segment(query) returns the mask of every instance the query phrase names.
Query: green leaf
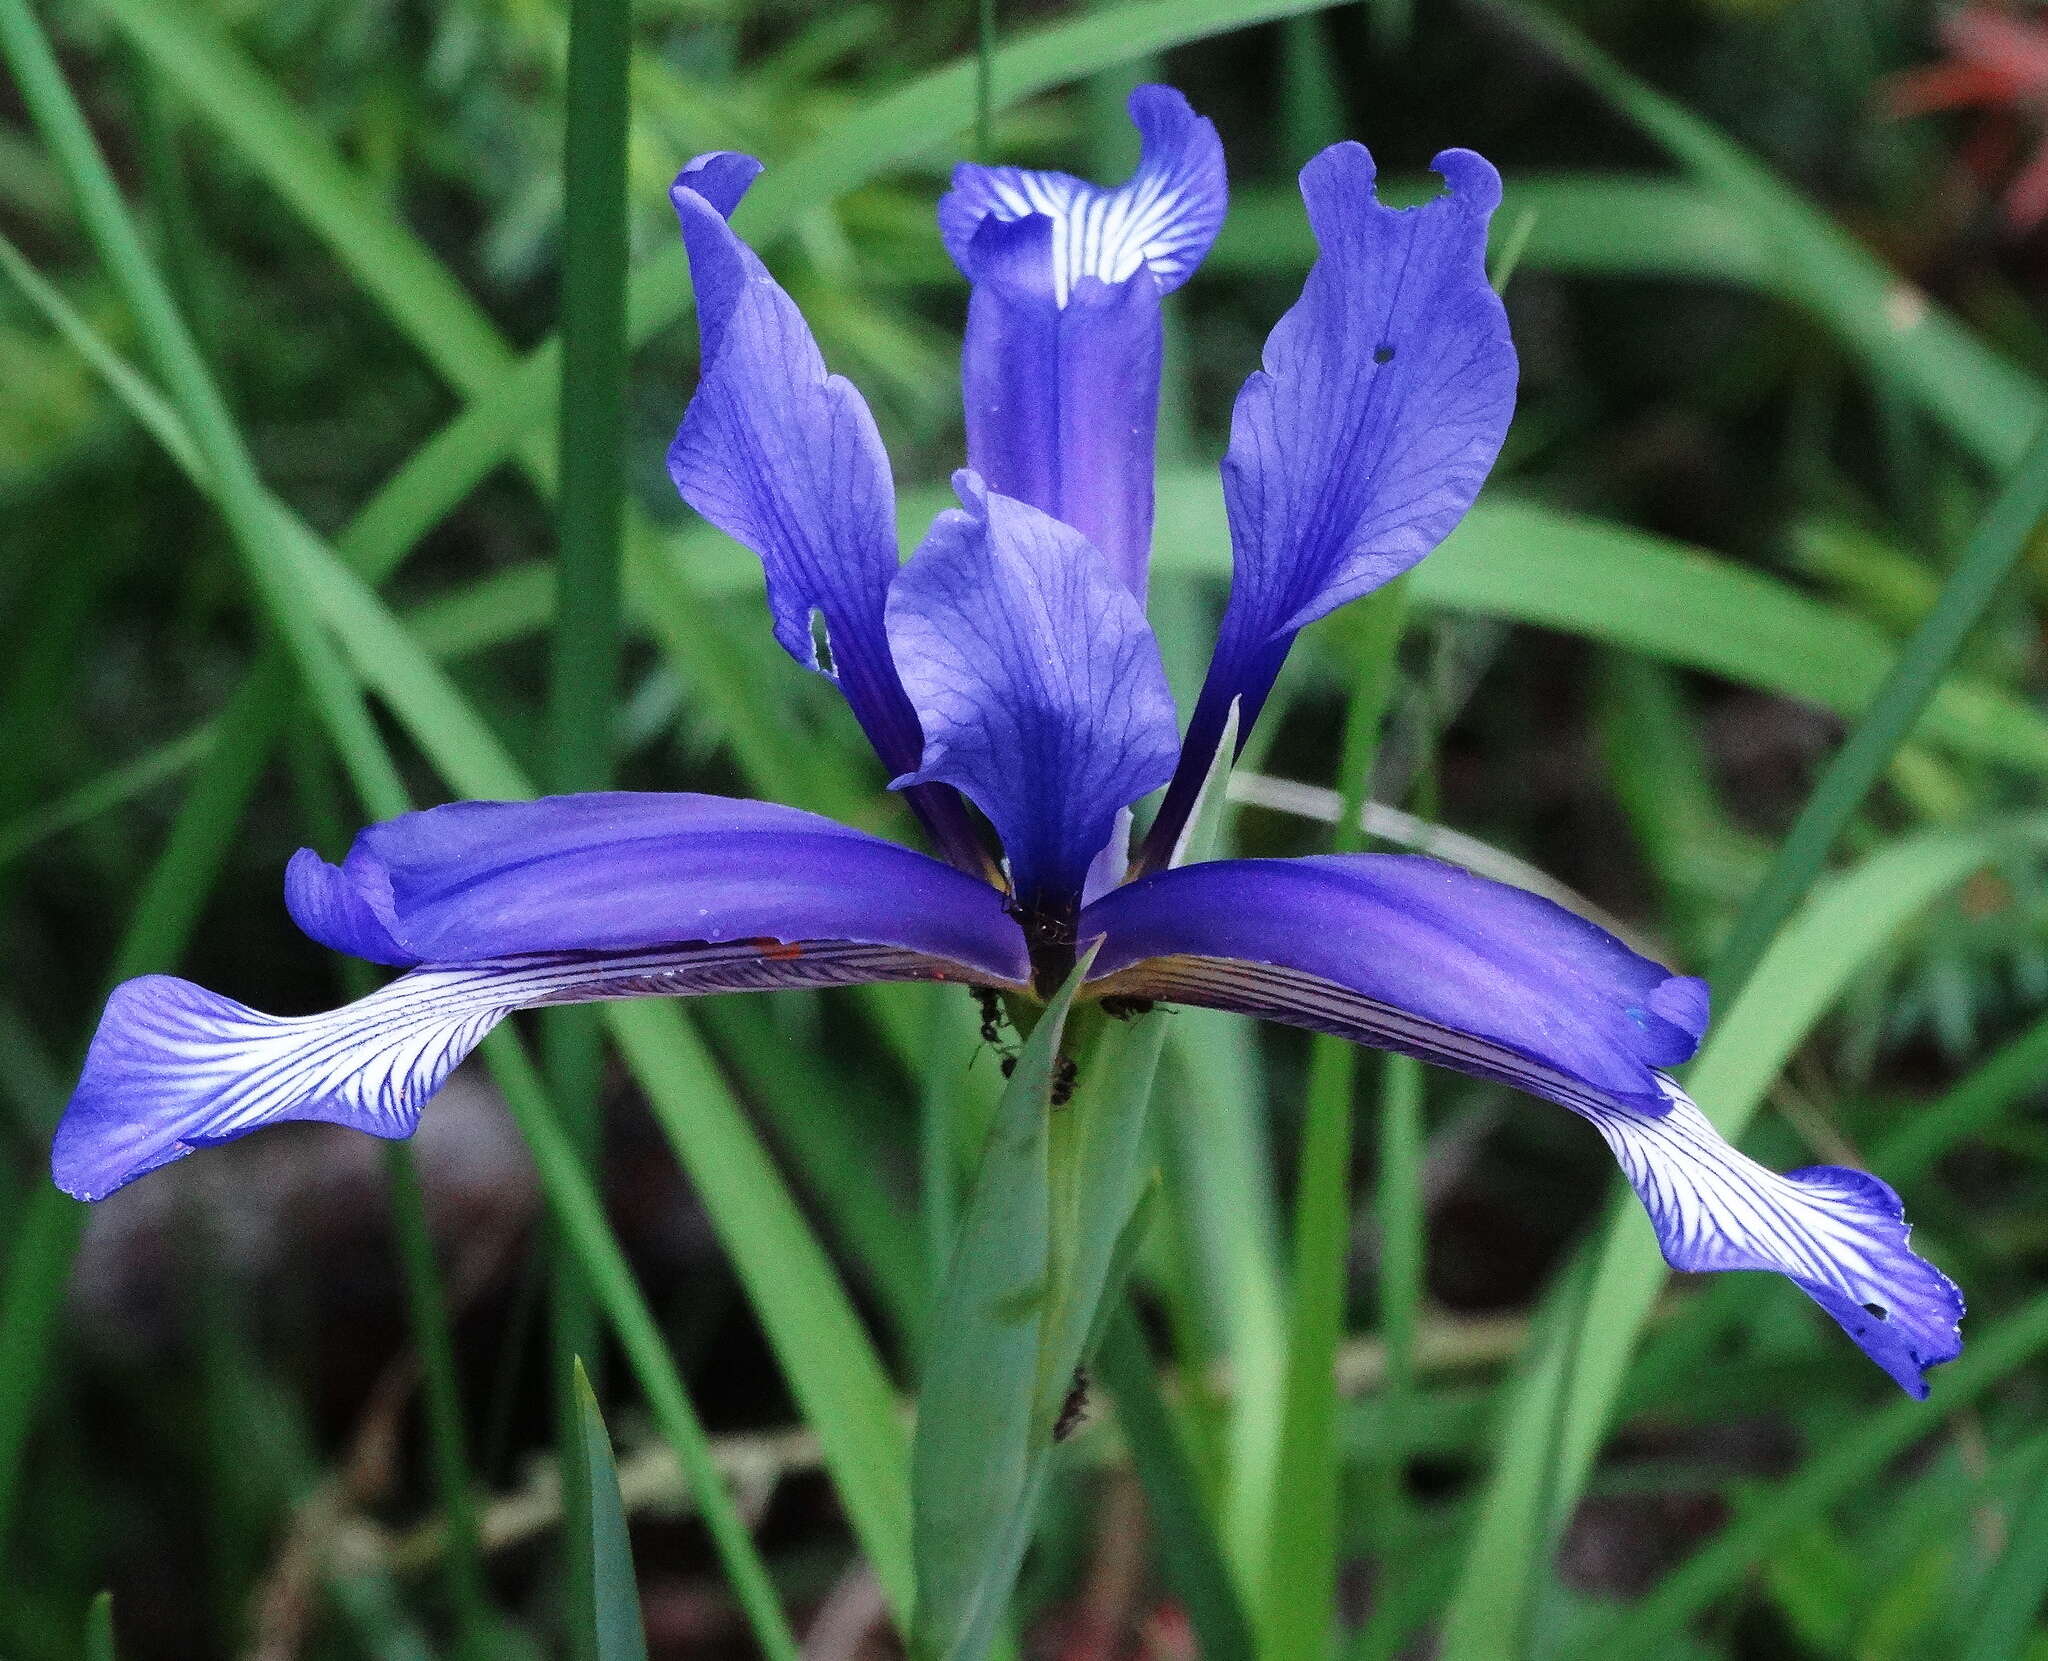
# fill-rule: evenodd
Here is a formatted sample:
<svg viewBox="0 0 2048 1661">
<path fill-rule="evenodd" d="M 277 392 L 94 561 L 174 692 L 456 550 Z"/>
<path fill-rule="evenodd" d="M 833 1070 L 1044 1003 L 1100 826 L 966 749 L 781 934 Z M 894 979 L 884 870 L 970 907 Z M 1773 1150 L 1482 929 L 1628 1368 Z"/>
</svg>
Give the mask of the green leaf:
<svg viewBox="0 0 2048 1661">
<path fill-rule="evenodd" d="M 984 1651 L 1004 1610 L 1023 1550 L 1043 1464 L 1040 1415 L 1053 1306 L 1051 1092 L 1062 1057 L 1069 1012 L 1085 972 L 1079 964 L 1032 1028 L 995 1110 L 933 1317 L 912 1452 L 913 1548 L 918 1586 L 910 1649 L 922 1661 L 971 1661 Z"/>
<path fill-rule="evenodd" d="M 1870 703 L 1898 657 L 1898 649 L 1870 624 L 1707 552 L 1619 525 L 1490 494 L 1411 576 L 1413 598 L 1420 604 L 1560 629 L 1856 716 Z M 1951 749 L 2036 770 L 2048 768 L 2048 721 L 2025 703 L 1981 682 L 1954 675 L 1935 693 L 1920 728 L 1926 737 Z M 1226 572 L 1229 544 L 1219 481 L 1212 472 L 1164 476 L 1158 495 L 1159 544 L 1164 568 Z"/>
<path fill-rule="evenodd" d="M 611 1443 L 581 1359 L 574 1363 L 574 1387 L 581 1432 L 576 1465 L 586 1495 L 595 1596 L 594 1654 L 597 1661 L 646 1661 L 647 1652 L 630 1540 Z"/>
<path fill-rule="evenodd" d="M 709 1440 L 690 1401 L 663 1334 L 608 1223 L 597 1188 L 553 1112 L 538 1073 L 515 1034 L 502 1028 L 483 1042 L 511 1114 L 532 1157 L 551 1214 L 582 1269 L 593 1299 L 603 1308 L 644 1393 L 651 1415 L 675 1454 L 757 1642 L 771 1661 L 797 1661 L 798 1650 L 767 1572 L 713 1458 Z"/>
<path fill-rule="evenodd" d="M 818 1437 L 843 1505 L 891 1606 L 901 1615 L 910 1608 L 912 1595 L 907 1444 L 894 1392 L 874 1346 L 837 1275 L 770 1156 L 735 1100 L 693 1023 L 672 1003 L 645 999 L 605 1006 L 606 1020 L 741 1278 L 803 1415 Z"/>
<path fill-rule="evenodd" d="M 2028 1652 L 2030 1640 L 2037 1640 L 2040 1607 L 2048 1596 L 2048 1461 L 2037 1456 L 2029 1462 L 2028 1483 L 2020 1504 L 2007 1520 L 2005 1544 L 1979 1590 L 1961 1643 L 1953 1650 L 1957 1661 L 2020 1661 Z"/>
<path fill-rule="evenodd" d="M 2048 428 L 2044 430 L 1980 521 L 1941 589 L 1935 604 L 1910 638 L 1886 680 L 1820 778 L 1754 894 L 1749 898 L 1715 961 L 1712 978 L 1717 996 L 1731 996 L 1746 978 L 1784 918 L 1816 880 L 1830 852 L 1929 703 L 1969 634 L 2038 532 L 2048 508 Z"/>
<path fill-rule="evenodd" d="M 1051 1105 L 1052 1080 L 1062 1048 L 1081 1023 L 1068 1024 L 1068 1009 L 1091 954 L 1086 954 L 1031 1033 L 998 1107 L 960 1230 L 932 1331 L 913 1462 L 919 1593 L 911 1649 L 923 1661 L 979 1661 L 993 1640 L 1026 1547 L 1062 1410 L 1078 1370 L 1086 1363 L 1135 1253 L 1146 1171 L 1147 1117 L 1166 1023 L 1156 1016 L 1121 1020 L 1088 1011 L 1094 1029 L 1068 1102 Z"/>
</svg>

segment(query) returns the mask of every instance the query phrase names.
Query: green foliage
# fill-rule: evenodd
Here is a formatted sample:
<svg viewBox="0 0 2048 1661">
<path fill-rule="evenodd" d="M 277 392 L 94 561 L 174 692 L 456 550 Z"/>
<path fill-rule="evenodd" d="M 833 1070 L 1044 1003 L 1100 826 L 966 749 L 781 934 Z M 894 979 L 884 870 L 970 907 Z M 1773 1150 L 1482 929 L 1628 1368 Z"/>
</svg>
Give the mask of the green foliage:
<svg viewBox="0 0 2048 1661">
<path fill-rule="evenodd" d="M 0 128 L 0 473 L 11 557 L 0 561 L 0 876 L 13 972 L 0 981 L 0 1204 L 0 1654 L 111 1659 L 115 1588 L 123 1657 L 524 1655 L 558 1647 L 586 1539 L 597 1655 L 851 1648 L 886 1624 L 931 1661 L 1065 1632 L 1231 1661 L 1391 1657 L 1433 1642 L 1453 1661 L 1689 1656 L 1991 1661 L 2048 1654 L 2040 1093 L 2048 1052 L 2042 517 L 2048 340 L 2031 253 L 1967 212 L 1960 133 L 1877 117 L 1884 76 L 1926 61 L 1921 5 L 1702 6 L 1680 31 L 1655 7 L 1330 8 L 1312 0 L 1152 0 L 993 9 L 994 53 L 973 52 L 982 8 L 659 0 L 574 43 L 567 4 L 235 7 L 209 0 L 0 0 L 15 111 Z M 930 200 L 980 118 L 999 157 L 1076 166 L 1123 146 L 1120 89 L 1155 72 L 1185 82 L 1230 140 L 1237 205 L 1213 260 L 1176 305 L 1153 609 L 1175 675 L 1202 661 L 1229 566 L 1217 475 L 1230 395 L 1312 253 L 1289 177 L 1307 147 L 1355 128 L 1411 201 L 1440 143 L 1480 147 L 1509 177 L 1494 258 L 1525 353 L 1523 404 L 1500 478 L 1454 538 L 1393 595 L 1311 632 L 1244 765 L 1338 793 L 1336 847 L 1358 847 L 1369 793 L 1555 873 L 1689 969 L 1722 963 L 1722 1009 L 1688 1084 L 1720 1128 L 1779 1165 L 1852 1157 L 1899 1187 L 1928 1247 L 1970 1290 L 1969 1347 L 1922 1404 L 1898 1400 L 1791 1291 L 1765 1276 L 1678 1287 L 1570 1124 L 1505 1093 L 1187 1010 L 1126 1023 L 1046 1012 L 1005 1085 L 957 988 L 616 1007 L 543 1075 L 515 1030 L 489 1042 L 475 1090 L 515 1125 L 531 1169 L 432 1144 L 378 1172 L 390 1204 L 323 1187 L 336 1143 L 277 1133 L 124 1195 L 94 1230 L 41 1180 L 42 1145 L 107 983 L 184 967 L 279 1009 L 346 994 L 273 905 L 281 859 L 411 803 L 599 782 L 754 793 L 910 835 L 844 716 L 768 642 L 754 563 L 672 505 L 657 456 L 691 379 L 688 285 L 661 190 L 689 153 L 743 144 L 771 163 L 742 219 L 887 428 L 915 536 L 960 445 L 949 377 L 959 294 L 929 226 Z M 568 1395 L 557 1466 L 529 1288 L 562 1284 L 604 1393 Z M 1323 850 L 1331 831 L 1211 792 L 1201 834 L 1248 854 Z M 1054 1442 L 1084 1359 L 1099 1384 L 1074 1436 Z M 1083 1063 L 1072 1103 L 1047 1101 L 1061 1043 Z"/>
</svg>

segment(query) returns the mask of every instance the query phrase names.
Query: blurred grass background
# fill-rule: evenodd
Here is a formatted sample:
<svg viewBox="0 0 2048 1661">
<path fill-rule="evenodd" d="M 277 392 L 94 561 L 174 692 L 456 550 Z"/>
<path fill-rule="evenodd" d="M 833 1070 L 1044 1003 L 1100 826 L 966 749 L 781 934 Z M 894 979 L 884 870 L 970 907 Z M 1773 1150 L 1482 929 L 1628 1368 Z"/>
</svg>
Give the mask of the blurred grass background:
<svg viewBox="0 0 2048 1661">
<path fill-rule="evenodd" d="M 594 1172 L 515 1045 L 461 1074 L 426 1114 L 413 1174 L 366 1139 L 298 1126 L 180 1165 L 84 1216 L 45 1187 L 46 1139 L 111 978 L 169 968 L 281 1013 L 360 990 L 282 915 L 283 861 L 403 802 L 522 792 L 549 776 L 556 327 L 561 306 L 566 9 L 555 0 L 74 0 L 8 3 L 0 129 L 0 722 L 0 1086 L 8 1149 L 0 1207 L 0 1656 L 93 1655 L 85 1611 L 103 1587 L 127 1658 L 556 1654 L 566 1600 L 547 1334 L 549 1274 L 573 1263 L 604 1312 L 605 1385 L 652 1655 L 887 1656 L 908 1578 L 902 1423 L 963 1175 L 998 1077 L 966 995 L 903 987 L 620 1010 L 602 1078 L 606 1132 Z M 2044 546 L 2013 533 L 2014 568 L 1884 773 L 1693 1079 L 1707 1107 L 1775 1164 L 1850 1159 L 1900 1186 L 1923 1248 L 1966 1286 L 1971 1351 L 1911 1405 L 1780 1281 L 1666 1285 L 1635 1219 L 1609 1224 L 1606 1154 L 1568 1115 L 1452 1076 L 1358 1066 L 1332 1542 L 1287 1526 L 1287 1263 L 1312 1047 L 1204 1014 L 1171 1017 L 1154 1210 L 1131 1312 L 1105 1351 L 1091 1424 L 1064 1454 L 1016 1612 L 1026 1653 L 1070 1657 L 1305 1654 L 1271 1611 L 1327 1586 L 1344 1656 L 2012 1658 L 2048 1655 L 2044 1068 Z M 1138 78 L 1170 78 L 1224 131 L 1235 206 L 1210 265 L 1175 302 L 1153 614 L 1184 702 L 1201 670 L 1228 565 L 1214 470 L 1233 394 L 1312 254 L 1291 173 L 1320 144 L 1356 135 L 1410 200 L 1442 146 L 1479 148 L 1509 180 L 1495 238 L 1525 375 L 1507 457 L 1467 527 L 1411 581 L 1373 790 L 1376 833 L 1529 882 L 1524 862 L 1671 963 L 1706 969 L 1822 776 L 2048 415 L 2043 238 L 2008 194 L 2042 132 L 2048 77 L 2018 45 L 1994 62 L 1988 111 L 1900 115 L 1901 81 L 1949 53 L 1932 8 L 1905 0 L 1605 0 L 1562 6 L 1160 0 L 1102 8 L 1003 5 L 991 140 L 999 157 L 1117 176 L 1133 158 L 1121 97 Z M 676 504 L 659 457 L 692 383 L 695 338 L 664 188 L 690 154 L 745 147 L 770 164 L 743 223 L 880 418 L 915 522 L 961 452 L 955 353 L 964 300 L 930 217 L 950 162 L 975 146 L 972 6 L 642 0 L 633 13 L 623 689 L 610 718 L 624 784 L 766 795 L 908 835 L 834 695 L 773 647 L 752 562 Z M 1381 613 L 1311 630 L 1238 789 L 1230 836 L 1247 852 L 1327 848 L 1347 705 Z M 60 115 L 81 108 L 119 194 L 80 199 L 91 161 Z M 2048 64 L 2048 17 L 2021 6 L 2003 21 Z"/>
</svg>

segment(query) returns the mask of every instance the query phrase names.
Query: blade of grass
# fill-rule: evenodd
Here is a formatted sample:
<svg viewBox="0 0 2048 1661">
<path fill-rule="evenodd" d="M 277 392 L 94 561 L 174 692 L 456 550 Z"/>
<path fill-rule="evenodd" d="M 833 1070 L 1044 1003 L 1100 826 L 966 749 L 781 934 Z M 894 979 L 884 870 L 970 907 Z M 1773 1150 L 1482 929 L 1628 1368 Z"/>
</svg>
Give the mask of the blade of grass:
<svg viewBox="0 0 2048 1661">
<path fill-rule="evenodd" d="M 907 1443 L 887 1374 L 823 1251 L 696 1032 L 673 1005 L 649 1001 L 607 1005 L 608 1024 L 737 1269 L 805 1417 L 819 1436 L 848 1517 L 895 1612 L 906 1618 L 912 1602 Z"/>
<path fill-rule="evenodd" d="M 1896 1184 L 1908 1183 L 1923 1175 L 1944 1152 L 1992 1124 L 2003 1111 L 2036 1087 L 2048 1072 L 2048 1013 L 2044 1013 L 1934 1102 L 1918 1108 L 1870 1152 L 1871 1163 Z"/>
<path fill-rule="evenodd" d="M 909 1648 L 918 1661 L 977 1661 L 994 1634 L 1024 1549 L 1044 1462 L 1033 1442 L 1044 1385 L 1041 1372 L 1053 1317 L 1055 1208 L 1050 1097 L 1084 963 L 1048 1003 L 1020 1052 L 994 1113 L 934 1312 L 910 1463 L 916 1603 Z"/>
<path fill-rule="evenodd" d="M 2037 541 L 2048 506 L 2048 426 L 2044 429 L 1987 511 L 1942 586 L 1937 602 L 1908 640 L 1887 679 L 1821 777 L 1716 957 L 1712 979 L 1717 997 L 1728 1000 L 1737 994 L 1786 918 L 1818 878 L 1831 851 L 1934 696 L 1968 636 L 2024 553 Z"/>
<path fill-rule="evenodd" d="M 1553 627 L 1811 702 L 1853 718 L 1869 707 L 1898 660 L 1897 648 L 1863 620 L 1800 596 L 1784 584 L 1691 547 L 1614 524 L 1495 496 L 1481 501 L 1440 549 L 1409 575 L 1418 605 L 1472 612 Z M 2048 765 L 2048 722 L 2021 701 L 1959 678 L 1937 689 L 1927 709 L 1923 736 L 1959 751 L 2037 770 Z M 1158 493 L 1159 545 L 1169 568 L 1197 559 L 1221 574 L 1228 546 L 1219 481 L 1211 474 L 1167 474 Z"/>
<path fill-rule="evenodd" d="M 630 1540 L 612 1447 L 587 1373 L 578 1362 L 571 1367 L 581 1432 L 575 1466 L 586 1496 L 578 1510 L 588 1521 L 590 1536 L 588 1551 L 594 1574 L 593 1622 L 587 1646 L 596 1661 L 646 1661 L 647 1651 Z"/>
<path fill-rule="evenodd" d="M 1294 1260 L 1283 1427 L 1275 1480 L 1271 1542 L 1259 1602 L 1260 1652 L 1265 1661 L 1324 1661 L 1334 1629 L 1338 1559 L 1338 1505 L 1343 1466 L 1337 1447 L 1336 1353 L 1343 1335 L 1351 1230 L 1352 1109 L 1358 1050 L 1348 1042 L 1319 1035 L 1312 1041 L 1307 1118 L 1300 1157 L 1294 1216 Z M 1399 642 L 1408 617 L 1408 584 L 1400 579 L 1366 598 L 1344 621 L 1354 630 L 1354 679 L 1346 713 L 1337 781 L 1345 804 L 1332 834 L 1335 852 L 1356 852 L 1363 844 L 1360 808 L 1368 795 L 1381 727 L 1396 679 Z"/>
<path fill-rule="evenodd" d="M 2048 1294 L 2039 1295 L 1974 1339 L 1964 1356 L 1946 1368 L 1938 1395 L 1926 1401 L 1895 1400 L 1774 1487 L 1769 1496 L 1687 1560 L 1583 1652 L 1586 1661 L 1620 1661 L 1665 1652 L 1696 1615 L 1735 1584 L 1777 1546 L 1875 1476 L 1916 1441 L 1939 1430 L 1951 1415 L 2006 1379 L 2048 1347 Z M 2039 1577 L 2043 1552 L 2035 1540 L 2016 1573 Z"/>
<path fill-rule="evenodd" d="M 1237 1594 L 1233 1573 L 1223 1553 L 1216 1526 L 1204 1504 L 1192 1461 L 1155 1376 L 1140 1325 L 1127 1302 L 1115 1314 L 1098 1354 L 1098 1368 L 1116 1406 L 1118 1428 L 1129 1447 L 1157 1540 L 1162 1579 L 1185 1610 L 1203 1661 L 1253 1661 L 1254 1647 L 1249 1621 Z"/>
<path fill-rule="evenodd" d="M 771 1661 L 796 1661 L 799 1653 L 769 1576 L 718 1469 L 711 1448 L 656 1321 L 605 1216 L 599 1192 L 548 1101 L 540 1074 L 512 1031 L 502 1029 L 484 1041 L 496 1079 L 531 1156 L 555 1220 L 583 1270 L 590 1293 L 603 1308 L 646 1397 L 650 1413 L 676 1456 L 756 1640 Z"/>
<path fill-rule="evenodd" d="M 85 1623 L 84 1645 L 86 1661 L 118 1661 L 113 1618 L 113 1601 L 111 1592 L 103 1591 L 92 1600 Z"/>
<path fill-rule="evenodd" d="M 0 52 L 7 57 L 31 115 L 67 178 L 87 232 L 136 320 L 143 339 L 198 451 L 218 481 L 220 506 L 252 584 L 366 801 L 403 802 L 403 785 L 380 743 L 361 696 L 314 619 L 293 595 L 284 574 L 268 556 L 267 497 L 224 400 L 124 205 L 116 184 L 58 65 L 49 41 L 24 0 L 0 3 Z"/>
<path fill-rule="evenodd" d="M 1248 1024 L 1214 1012 L 1185 1008 L 1175 1015 L 1167 1040 L 1165 1108 L 1159 1115 L 1165 1179 L 1161 1195 L 1189 1246 L 1195 1289 L 1189 1301 L 1213 1310 L 1231 1375 L 1222 1504 L 1229 1555 L 1240 1589 L 1249 1591 L 1264 1571 L 1283 1415 L 1286 1351 L 1286 1324 L 1279 1228 L 1259 1054 Z"/>
<path fill-rule="evenodd" d="M 614 716 L 620 669 L 619 621 L 625 474 L 625 278 L 627 261 L 626 154 L 632 36 L 630 0 L 570 0 L 563 175 L 562 376 L 558 406 L 557 595 L 549 664 L 547 786 L 560 793 L 605 789 L 612 780 Z M 591 1393 L 581 1357 L 597 1363 L 597 1327 L 584 1289 L 565 1261 L 554 1290 L 558 1451 L 565 1470 L 565 1541 L 570 1562 L 566 1647 L 574 1661 L 589 1661 L 608 1623 L 599 1607 L 598 1568 L 588 1549 L 601 1538 L 588 1484 L 567 1483 L 566 1472 L 589 1439 L 582 1397 Z M 600 1164 L 602 1045 L 600 1012 L 587 1008 L 550 1011 L 541 1024 L 551 1094 L 589 1166 Z"/>
<path fill-rule="evenodd" d="M 282 700 L 260 696 L 279 677 L 259 674 L 224 716 L 220 743 L 203 764 L 131 913 L 110 974 L 110 984 L 138 974 L 175 967 L 254 788 Z M 14 1225 L 4 1275 L 0 1275 L 0 1543 L 7 1538 L 19 1501 L 24 1453 L 56 1347 L 51 1336 L 88 1211 L 49 1184 L 37 1183 Z"/>
<path fill-rule="evenodd" d="M 2031 1485 L 2009 1520 L 2005 1545 L 1975 1596 L 1974 1609 L 1955 1654 L 1956 1661 L 2021 1661 L 2031 1643 L 2037 1642 L 2039 1612 L 2048 1593 L 2048 1475 L 2036 1461 Z"/>
<path fill-rule="evenodd" d="M 32 114 L 70 182 L 87 229 L 132 312 L 172 394 L 194 450 L 215 483 L 214 496 L 271 625 L 282 638 L 363 800 L 381 818 L 404 810 L 407 804 L 402 783 L 353 678 L 346 673 L 318 621 L 304 609 L 272 545 L 273 503 L 257 474 L 231 414 L 161 272 L 149 256 L 45 38 L 24 5 L 0 8 L 0 44 L 13 66 Z M 465 1652 L 480 1654 L 486 1623 L 474 1526 L 461 1528 L 470 1489 L 468 1463 L 452 1401 L 452 1337 L 430 1273 L 417 1264 L 408 1282 L 411 1312 L 428 1372 L 447 1369 L 430 1394 L 429 1425 L 457 1547 L 448 1561 Z M 401 1175 L 400 1212 L 406 1203 L 403 1155 L 393 1163 Z"/>
</svg>

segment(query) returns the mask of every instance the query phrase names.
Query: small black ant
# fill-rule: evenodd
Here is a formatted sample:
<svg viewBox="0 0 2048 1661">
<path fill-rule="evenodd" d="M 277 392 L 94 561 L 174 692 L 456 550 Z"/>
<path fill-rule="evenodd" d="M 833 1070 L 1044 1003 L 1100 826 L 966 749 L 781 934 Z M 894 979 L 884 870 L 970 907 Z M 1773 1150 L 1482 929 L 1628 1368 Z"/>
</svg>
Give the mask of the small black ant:
<svg viewBox="0 0 2048 1661">
<path fill-rule="evenodd" d="M 993 987 L 975 985 L 972 990 L 981 1014 L 980 1035 L 983 1041 L 993 1047 L 1002 1046 L 1001 1027 L 1004 1017 L 999 994 Z"/>
<path fill-rule="evenodd" d="M 1145 998 L 1111 995 L 1100 999 L 1100 1006 L 1104 1014 L 1120 1020 L 1129 1020 L 1152 1011 L 1155 1007 L 1154 1000 Z"/>
<path fill-rule="evenodd" d="M 1051 1084 L 1049 1100 L 1052 1107 L 1062 1107 L 1071 1100 L 1078 1077 L 1078 1064 L 1070 1057 L 1063 1056 L 1058 1059 Z"/>
<path fill-rule="evenodd" d="M 1086 1367 L 1077 1367 L 1071 1385 L 1052 1428 L 1052 1440 L 1057 1444 L 1068 1440 L 1085 1420 L 1088 1415 L 1090 1379 Z"/>
</svg>

